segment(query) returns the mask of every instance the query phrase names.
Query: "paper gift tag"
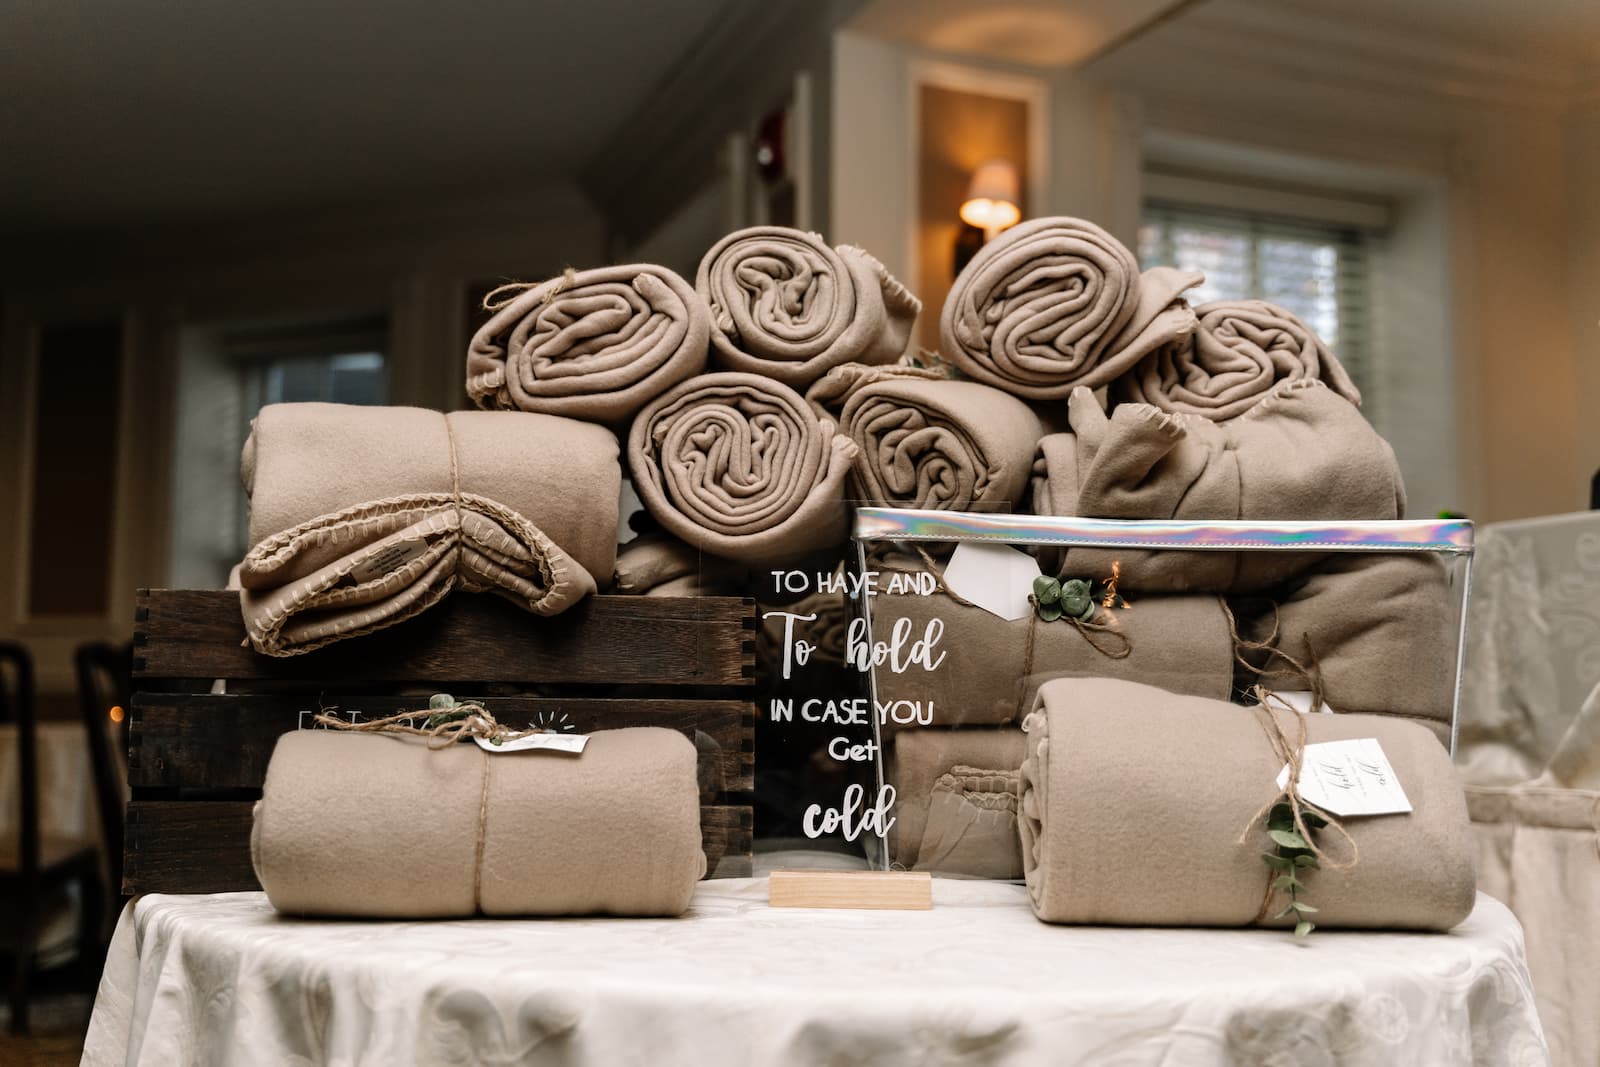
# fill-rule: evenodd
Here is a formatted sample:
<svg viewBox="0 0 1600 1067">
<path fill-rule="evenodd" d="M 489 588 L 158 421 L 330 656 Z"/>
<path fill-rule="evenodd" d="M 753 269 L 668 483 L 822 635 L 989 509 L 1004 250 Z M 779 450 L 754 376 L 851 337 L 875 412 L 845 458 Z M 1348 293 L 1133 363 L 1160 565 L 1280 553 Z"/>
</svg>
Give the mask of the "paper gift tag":
<svg viewBox="0 0 1600 1067">
<path fill-rule="evenodd" d="M 962 542 L 957 547 L 946 567 L 942 580 L 949 589 L 975 605 L 1003 619 L 1016 620 L 1028 617 L 1034 609 L 1027 599 L 1033 591 L 1033 581 L 1041 574 L 1037 561 L 1027 554 L 1009 545 L 979 542 Z"/>
<path fill-rule="evenodd" d="M 1312 709 L 1312 693 L 1305 691 L 1279 691 L 1275 690 L 1270 693 L 1270 698 L 1276 699 L 1283 705 L 1295 711 L 1302 713 L 1310 713 Z M 1324 701 L 1315 709 L 1320 713 L 1334 713 L 1334 709 Z"/>
<path fill-rule="evenodd" d="M 1298 788 L 1301 798 L 1339 817 L 1412 812 L 1413 808 L 1379 743 L 1374 737 L 1352 740 L 1309 744 L 1305 746 Z M 1286 764 L 1276 780 L 1281 790 L 1287 784 L 1289 769 Z"/>
<path fill-rule="evenodd" d="M 581 754 L 589 739 L 588 734 L 536 733 L 497 745 L 484 738 L 475 736 L 473 739 L 479 747 L 490 753 L 503 754 L 531 750 L 541 750 L 577 754 Z"/>
</svg>

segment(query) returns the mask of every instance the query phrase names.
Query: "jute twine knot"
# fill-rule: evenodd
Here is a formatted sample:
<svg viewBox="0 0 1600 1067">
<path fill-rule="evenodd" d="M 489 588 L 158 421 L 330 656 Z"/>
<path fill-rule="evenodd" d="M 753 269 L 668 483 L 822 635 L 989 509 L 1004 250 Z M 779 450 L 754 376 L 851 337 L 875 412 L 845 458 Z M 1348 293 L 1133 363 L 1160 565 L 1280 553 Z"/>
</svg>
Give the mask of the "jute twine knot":
<svg viewBox="0 0 1600 1067">
<path fill-rule="evenodd" d="M 326 710 L 320 711 L 313 720 L 318 724 L 343 731 L 402 734 L 426 737 L 429 749 L 443 749 L 465 739 L 481 738 L 493 744 L 501 744 L 532 735 L 549 732 L 543 728 L 513 729 L 502 724 L 479 702 L 463 701 L 443 708 L 402 712 L 376 720 L 353 722 L 340 718 Z M 420 728 L 414 724 L 420 718 L 425 721 Z"/>
<path fill-rule="evenodd" d="M 529 290 L 549 283 L 547 282 L 525 282 L 518 281 L 506 283 L 493 289 L 482 298 L 481 306 L 485 311 L 494 312 L 512 302 L 516 297 Z M 577 283 L 577 270 L 569 265 L 544 295 L 540 302 L 541 306 L 550 302 L 562 292 Z"/>
</svg>

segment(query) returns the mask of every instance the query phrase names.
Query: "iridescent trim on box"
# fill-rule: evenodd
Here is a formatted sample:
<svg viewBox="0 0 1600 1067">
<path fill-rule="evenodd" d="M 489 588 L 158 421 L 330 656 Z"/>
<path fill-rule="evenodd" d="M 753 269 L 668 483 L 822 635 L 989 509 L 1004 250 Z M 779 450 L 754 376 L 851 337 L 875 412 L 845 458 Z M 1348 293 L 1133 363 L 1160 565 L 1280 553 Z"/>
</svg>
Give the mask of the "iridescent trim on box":
<svg viewBox="0 0 1600 1067">
<path fill-rule="evenodd" d="M 1118 520 L 867 507 L 857 509 L 853 537 L 858 541 L 984 541 L 1045 546 L 1201 550 L 1288 550 L 1422 552 L 1469 555 L 1473 552 L 1473 523 L 1463 520 L 1335 522 L 1186 522 L 1167 520 Z"/>
</svg>

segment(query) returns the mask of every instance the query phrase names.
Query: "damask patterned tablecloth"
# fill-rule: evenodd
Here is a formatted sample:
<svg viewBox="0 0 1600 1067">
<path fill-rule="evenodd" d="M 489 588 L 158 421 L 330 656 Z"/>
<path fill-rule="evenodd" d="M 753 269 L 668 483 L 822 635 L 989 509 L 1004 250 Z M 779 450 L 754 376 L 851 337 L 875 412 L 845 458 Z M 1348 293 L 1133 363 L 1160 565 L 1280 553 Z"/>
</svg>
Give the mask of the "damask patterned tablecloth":
<svg viewBox="0 0 1600 1067">
<path fill-rule="evenodd" d="M 688 915 L 676 920 L 455 921 L 415 923 L 288 920 L 277 916 L 261 893 L 145 897 L 122 915 L 95 1006 L 83 1063 L 146 1065 L 458 1064 L 749 1065 L 1049 1064 L 1152 1065 L 1545 1065 L 1549 1058 L 1533 1005 L 1519 926 L 1502 905 L 1482 895 L 1470 919 L 1448 935 L 1318 932 L 1303 944 L 1278 931 L 1048 927 L 1033 918 L 1021 885 L 936 880 L 934 910 L 923 912 L 769 909 L 765 878 L 703 882 Z"/>
</svg>

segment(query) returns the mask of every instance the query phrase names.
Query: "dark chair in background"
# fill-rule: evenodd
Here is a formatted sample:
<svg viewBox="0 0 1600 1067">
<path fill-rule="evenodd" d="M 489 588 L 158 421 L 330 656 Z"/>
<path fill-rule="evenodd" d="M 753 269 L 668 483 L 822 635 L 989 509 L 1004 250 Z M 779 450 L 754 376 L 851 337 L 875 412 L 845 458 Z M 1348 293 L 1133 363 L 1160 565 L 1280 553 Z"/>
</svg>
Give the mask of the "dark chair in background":
<svg viewBox="0 0 1600 1067">
<path fill-rule="evenodd" d="M 74 654 L 79 700 L 88 742 L 88 751 L 101 837 L 105 851 L 107 879 L 106 906 L 93 920 L 98 922 L 102 948 L 120 910 L 124 846 L 124 822 L 126 809 L 125 768 L 129 727 L 128 713 L 132 690 L 132 644 L 115 645 L 105 642 L 93 642 L 80 645 Z"/>
<path fill-rule="evenodd" d="M 9 926 L 11 935 L 2 951 L 10 952 L 10 1029 L 13 1034 L 25 1034 L 28 1029 L 28 1005 L 33 983 L 40 970 L 38 953 L 44 928 L 67 900 L 67 887 L 75 883 L 80 887 L 80 917 L 75 964 L 97 957 L 99 917 L 103 911 L 99 848 L 93 840 L 44 837 L 40 830 L 38 741 L 32 656 L 22 644 L 0 641 L 0 714 L 15 724 L 20 791 L 19 818 L 15 833 L 0 835 L 0 890 L 10 922 L 0 921 L 0 927 Z"/>
</svg>

